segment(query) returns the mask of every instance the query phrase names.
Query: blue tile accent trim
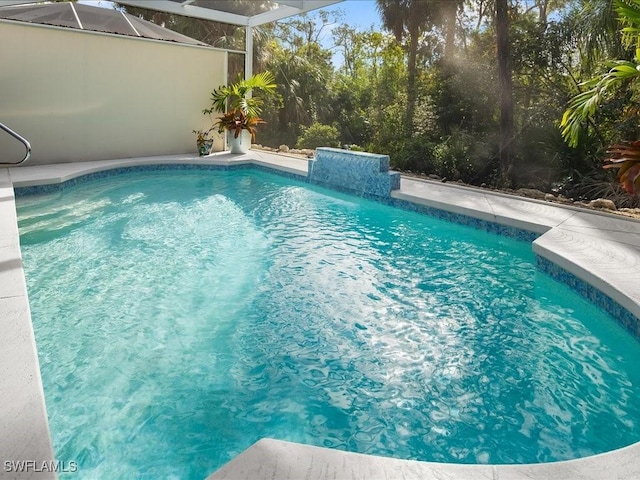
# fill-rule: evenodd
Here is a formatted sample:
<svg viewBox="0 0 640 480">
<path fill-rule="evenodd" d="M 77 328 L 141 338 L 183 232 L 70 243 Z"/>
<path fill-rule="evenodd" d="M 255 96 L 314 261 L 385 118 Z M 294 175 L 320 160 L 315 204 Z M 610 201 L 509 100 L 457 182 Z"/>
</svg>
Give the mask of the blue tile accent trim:
<svg viewBox="0 0 640 480">
<path fill-rule="evenodd" d="M 79 184 L 98 179 L 106 178 L 119 175 L 124 173 L 135 172 L 170 171 L 183 171 L 187 170 L 202 171 L 224 171 L 246 169 L 251 169 L 266 172 L 301 181 L 306 181 L 306 177 L 302 175 L 254 164 L 242 164 L 220 165 L 204 164 L 182 163 L 173 163 L 169 164 L 154 164 L 123 167 L 119 167 L 82 175 L 58 184 L 51 184 L 21 187 L 14 187 L 14 193 L 16 197 L 21 197 L 31 195 L 35 195 L 59 192 Z"/>
<path fill-rule="evenodd" d="M 558 281 L 568 286 L 582 296 L 609 314 L 635 338 L 640 341 L 640 320 L 628 310 L 617 302 L 609 297 L 599 290 L 556 264 L 539 255 L 536 255 L 536 267 L 541 271 Z"/>
<path fill-rule="evenodd" d="M 271 174 L 275 174 L 279 176 L 295 180 L 300 182 L 309 183 L 308 177 L 304 174 L 300 173 L 300 174 L 285 171 L 262 165 L 253 164 L 249 164 L 244 166 L 254 170 L 255 170 Z"/>
<path fill-rule="evenodd" d="M 384 203 L 401 209 L 420 213 L 451 222 L 468 226 L 524 242 L 531 243 L 541 235 L 538 233 L 510 226 L 503 225 L 476 218 L 462 214 L 450 212 L 432 207 L 415 203 L 409 201 L 390 197 L 390 198 L 380 200 Z"/>
<path fill-rule="evenodd" d="M 389 171 L 390 160 L 388 155 L 383 155 L 324 147 L 316 148 L 316 159 L 310 162 L 308 176 L 311 183 L 332 188 L 337 187 L 357 194 L 384 197 L 389 197 L 392 190 L 400 189 L 400 173 Z"/>
</svg>

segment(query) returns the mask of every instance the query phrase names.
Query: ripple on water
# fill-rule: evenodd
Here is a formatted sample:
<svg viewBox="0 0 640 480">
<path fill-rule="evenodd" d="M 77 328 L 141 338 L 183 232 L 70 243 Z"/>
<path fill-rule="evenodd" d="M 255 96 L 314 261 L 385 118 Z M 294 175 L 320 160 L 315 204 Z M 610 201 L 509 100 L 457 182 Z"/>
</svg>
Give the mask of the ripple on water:
<svg viewBox="0 0 640 480">
<path fill-rule="evenodd" d="M 342 195 L 332 195 L 269 175 L 243 172 L 174 174 L 163 172 L 94 181 L 48 197 L 18 199 L 21 240 L 47 402 L 57 459 L 79 461 L 82 478 L 202 478 L 263 436 L 367 453 L 413 459 L 470 463 L 514 463 L 562 460 L 609 450 L 638 440 L 640 380 L 638 344 L 600 311 L 535 270 L 530 245 Z"/>
</svg>

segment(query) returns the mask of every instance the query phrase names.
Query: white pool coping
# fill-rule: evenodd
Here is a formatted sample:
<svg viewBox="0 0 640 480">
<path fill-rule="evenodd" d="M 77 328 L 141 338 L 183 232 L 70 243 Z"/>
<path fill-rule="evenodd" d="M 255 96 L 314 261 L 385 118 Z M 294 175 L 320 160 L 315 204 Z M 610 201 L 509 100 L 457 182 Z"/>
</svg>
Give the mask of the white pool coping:
<svg viewBox="0 0 640 480">
<path fill-rule="evenodd" d="M 198 163 L 220 165 L 251 163 L 306 177 L 308 163 L 305 159 L 256 151 L 245 155 L 216 154 L 205 157 L 178 155 L 0 169 L 0 325 L 3 333 L 0 340 L 0 478 L 56 478 L 56 474 L 44 471 L 43 464 L 54 460 L 20 250 L 13 188 L 60 183 L 86 174 L 115 168 L 141 165 Z M 504 225 L 536 232 L 542 234 L 533 244 L 533 251 L 602 291 L 636 316 L 640 318 L 640 221 L 456 185 L 403 177 L 400 190 L 392 193 L 392 197 Z M 356 479 L 481 479 L 600 480 L 605 479 L 640 480 L 640 442 L 625 448 L 586 458 L 555 463 L 522 465 L 465 465 L 422 462 L 364 455 L 268 439 L 263 439 L 211 475 L 208 479 Z M 19 460 L 36 462 L 22 472 L 8 472 L 6 463 Z"/>
</svg>

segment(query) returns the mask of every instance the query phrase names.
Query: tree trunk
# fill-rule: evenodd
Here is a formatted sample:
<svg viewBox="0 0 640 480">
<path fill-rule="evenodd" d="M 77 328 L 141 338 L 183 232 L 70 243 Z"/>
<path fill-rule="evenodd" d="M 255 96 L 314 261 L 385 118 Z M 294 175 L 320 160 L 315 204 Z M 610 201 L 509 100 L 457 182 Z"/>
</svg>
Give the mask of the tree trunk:
<svg viewBox="0 0 640 480">
<path fill-rule="evenodd" d="M 450 0 L 450 3 L 446 4 L 445 17 L 445 42 L 444 57 L 448 64 L 452 62 L 455 52 L 455 36 L 457 16 L 458 5 L 457 1 Z"/>
<path fill-rule="evenodd" d="M 496 31 L 498 70 L 500 94 L 500 139 L 499 156 L 501 171 L 501 181 L 504 187 L 510 183 L 510 179 L 513 157 L 514 112 L 510 58 L 509 33 L 508 0 L 496 0 Z"/>
<path fill-rule="evenodd" d="M 413 122 L 415 110 L 417 91 L 417 75 L 416 70 L 418 43 L 418 39 L 419 35 L 417 27 L 414 31 L 409 31 L 409 53 L 408 62 L 407 95 L 407 104 L 405 124 L 406 134 L 410 137 L 413 133 Z"/>
<path fill-rule="evenodd" d="M 548 12 L 549 0 L 541 0 L 539 6 L 539 22 L 546 27 L 547 23 L 547 16 Z"/>
</svg>

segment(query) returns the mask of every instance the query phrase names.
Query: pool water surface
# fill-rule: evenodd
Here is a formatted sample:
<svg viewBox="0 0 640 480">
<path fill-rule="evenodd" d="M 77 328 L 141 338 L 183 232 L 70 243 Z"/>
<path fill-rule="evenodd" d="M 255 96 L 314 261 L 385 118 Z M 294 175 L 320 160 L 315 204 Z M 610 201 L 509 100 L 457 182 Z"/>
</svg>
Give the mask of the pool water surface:
<svg viewBox="0 0 640 480">
<path fill-rule="evenodd" d="M 22 251 L 50 424 L 57 460 L 79 462 L 78 478 L 203 478 L 259 439 L 267 437 L 351 451 L 410 459 L 463 463 L 532 463 L 577 458 L 625 446 L 639 440 L 640 354 L 639 343 L 603 312 L 563 285 L 537 271 L 530 244 L 252 170 L 208 172 L 178 171 L 135 172 L 84 182 L 60 192 L 17 199 Z"/>
</svg>

